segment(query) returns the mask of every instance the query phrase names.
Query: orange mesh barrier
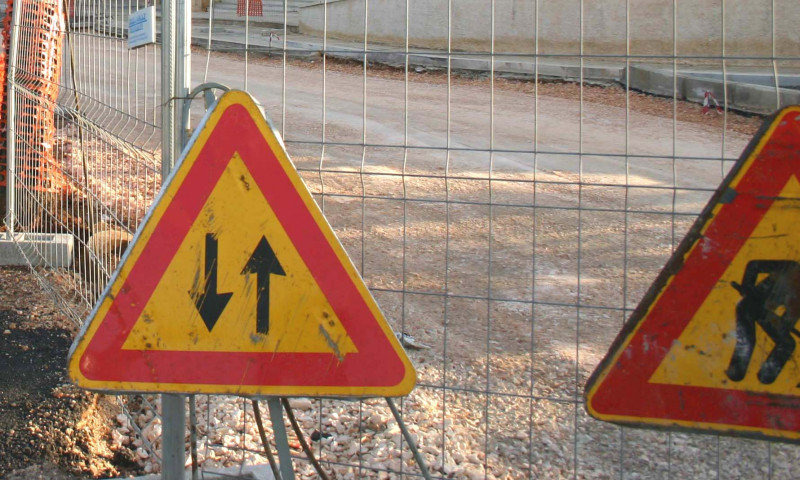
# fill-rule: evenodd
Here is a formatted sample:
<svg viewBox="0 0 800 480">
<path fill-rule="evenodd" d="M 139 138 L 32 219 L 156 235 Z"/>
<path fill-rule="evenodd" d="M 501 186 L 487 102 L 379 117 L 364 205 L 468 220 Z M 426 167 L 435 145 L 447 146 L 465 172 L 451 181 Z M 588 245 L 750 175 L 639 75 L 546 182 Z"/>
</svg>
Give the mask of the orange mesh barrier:
<svg viewBox="0 0 800 480">
<path fill-rule="evenodd" d="M 55 140 L 55 120 L 54 115 L 60 81 L 64 27 L 63 13 L 59 8 L 59 0 L 17 1 L 17 7 L 22 9 L 21 15 L 23 27 L 19 31 L 19 43 L 26 48 L 18 53 L 15 80 L 31 91 L 33 95 L 18 95 L 16 126 L 20 136 L 24 136 L 24 140 L 18 142 L 16 152 L 16 171 L 23 185 L 28 189 L 41 192 L 60 192 L 68 189 L 69 185 L 53 155 Z"/>
<path fill-rule="evenodd" d="M 238 0 L 237 7 L 237 16 L 263 16 L 263 8 L 261 0 Z"/>
<path fill-rule="evenodd" d="M 1 41 L 0 48 L 0 217 L 5 217 L 6 203 L 7 167 L 6 134 L 7 128 L 7 111 L 6 88 L 8 47 L 10 43 L 10 27 L 12 15 L 13 0 L 8 0 L 7 3 L 6 15 L 3 20 Z"/>
</svg>

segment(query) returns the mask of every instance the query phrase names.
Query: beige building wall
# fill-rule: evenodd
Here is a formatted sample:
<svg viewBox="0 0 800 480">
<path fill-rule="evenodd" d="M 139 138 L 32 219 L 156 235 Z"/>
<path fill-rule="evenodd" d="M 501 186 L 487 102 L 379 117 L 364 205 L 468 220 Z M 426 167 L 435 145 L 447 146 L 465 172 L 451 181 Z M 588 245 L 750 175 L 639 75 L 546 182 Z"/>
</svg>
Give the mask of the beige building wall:
<svg viewBox="0 0 800 480">
<path fill-rule="evenodd" d="M 209 10 L 210 0 L 192 0 L 191 3 L 191 7 L 192 11 L 204 12 Z"/>
<path fill-rule="evenodd" d="M 671 55 L 714 57 L 722 54 L 722 35 L 723 17 L 722 0 L 630 0 L 630 15 L 626 11 L 626 0 L 585 0 L 581 17 L 580 0 L 538 0 L 538 13 L 535 0 L 495 0 L 495 53 L 535 53 L 538 27 L 538 50 L 540 54 L 579 54 L 582 36 L 585 54 L 625 55 L 629 37 L 631 55 L 655 55 L 659 61 L 671 61 Z M 773 30 L 772 0 L 726 0 L 724 15 L 726 56 L 771 56 L 774 45 L 776 56 L 800 56 L 800 0 L 775 0 L 776 15 Z M 332 38 L 363 41 L 365 13 L 369 23 L 368 40 L 372 42 L 403 45 L 406 37 L 406 0 L 368 0 L 369 10 L 365 12 L 365 0 L 334 0 L 327 3 L 327 34 Z M 452 46 L 454 50 L 487 52 L 491 50 L 492 10 L 489 0 L 452 0 Z M 410 47 L 446 49 L 448 41 L 448 0 L 408 0 L 408 26 Z M 323 30 L 324 4 L 301 8 L 300 29 L 303 33 L 321 35 Z M 701 58 L 697 61 L 714 62 L 713 58 Z M 677 41 L 673 40 L 673 30 L 677 30 Z"/>
</svg>

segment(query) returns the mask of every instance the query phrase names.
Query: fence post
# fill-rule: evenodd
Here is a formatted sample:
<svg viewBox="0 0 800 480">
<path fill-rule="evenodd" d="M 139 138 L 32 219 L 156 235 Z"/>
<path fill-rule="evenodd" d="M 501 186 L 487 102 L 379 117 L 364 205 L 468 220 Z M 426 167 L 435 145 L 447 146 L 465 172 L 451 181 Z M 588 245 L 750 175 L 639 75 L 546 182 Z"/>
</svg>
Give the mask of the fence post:
<svg viewBox="0 0 800 480">
<path fill-rule="evenodd" d="M 179 0 L 177 10 L 176 39 L 176 74 L 175 81 L 177 86 L 176 90 L 178 94 L 176 99 L 174 113 L 176 120 L 176 137 L 178 141 L 176 145 L 174 159 L 180 155 L 188 140 L 187 131 L 189 127 L 190 118 L 182 115 L 184 103 L 190 102 L 188 98 L 191 87 L 191 0 Z"/>
<path fill-rule="evenodd" d="M 6 153 L 7 157 L 6 192 L 6 216 L 5 221 L 9 235 L 13 235 L 16 221 L 15 210 L 15 188 L 16 166 L 16 126 L 14 120 L 16 116 L 16 92 L 14 83 L 16 73 L 19 31 L 19 26 L 21 18 L 21 5 L 15 4 L 12 10 L 11 39 L 10 40 L 6 90 L 7 94 L 7 133 L 6 138 L 7 146 Z"/>
<path fill-rule="evenodd" d="M 162 112 L 161 116 L 162 138 L 162 150 L 161 167 L 162 181 L 166 180 L 170 173 L 174 162 L 175 123 L 178 119 L 175 114 L 175 103 L 174 99 L 176 91 L 175 72 L 176 64 L 175 39 L 176 9 L 178 0 L 164 0 L 161 4 L 162 11 L 161 16 L 162 20 L 161 27 L 161 88 Z"/>
<path fill-rule="evenodd" d="M 161 165 L 162 183 L 166 181 L 171 172 L 175 162 L 183 147 L 186 139 L 186 125 L 183 125 L 182 114 L 184 100 L 188 95 L 190 84 L 190 55 L 191 9 L 186 7 L 187 0 L 164 0 L 162 4 L 161 45 L 162 74 L 161 79 L 162 105 L 162 154 Z M 162 445 L 163 479 L 168 480 L 180 480 L 184 479 L 185 453 L 185 395 L 165 394 L 162 397 L 162 411 L 163 433 Z"/>
<path fill-rule="evenodd" d="M 187 125 L 182 125 L 182 108 L 191 86 L 191 66 L 190 62 L 191 48 L 191 10 L 187 4 L 187 0 L 164 0 L 162 4 L 161 45 L 162 50 L 161 54 L 162 72 L 161 82 L 162 102 L 162 159 L 161 164 L 162 180 L 166 179 L 170 173 L 187 140 L 186 133 Z"/>
</svg>

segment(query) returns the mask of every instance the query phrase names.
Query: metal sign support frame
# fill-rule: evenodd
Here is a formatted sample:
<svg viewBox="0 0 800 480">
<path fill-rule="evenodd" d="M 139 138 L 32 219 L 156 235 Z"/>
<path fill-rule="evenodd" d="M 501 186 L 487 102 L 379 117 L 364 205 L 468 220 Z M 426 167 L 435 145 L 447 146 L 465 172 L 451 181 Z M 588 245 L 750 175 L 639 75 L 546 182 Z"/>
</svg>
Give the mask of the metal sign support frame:
<svg viewBox="0 0 800 480">
<path fill-rule="evenodd" d="M 279 463 L 281 480 L 295 480 L 295 476 L 288 438 L 284 422 L 283 411 L 281 407 L 282 397 L 260 397 L 259 399 L 267 401 Z M 403 437 L 408 445 L 424 479 L 428 480 L 432 479 L 426 460 L 419 450 L 398 409 L 393 399 L 389 397 L 385 397 L 386 402 L 401 431 Z"/>
<path fill-rule="evenodd" d="M 282 480 L 295 480 L 293 464 L 289 445 L 288 441 L 288 437 L 283 419 L 283 414 L 280 397 L 266 397 L 267 401 L 276 449 L 278 453 L 279 466 Z"/>
</svg>

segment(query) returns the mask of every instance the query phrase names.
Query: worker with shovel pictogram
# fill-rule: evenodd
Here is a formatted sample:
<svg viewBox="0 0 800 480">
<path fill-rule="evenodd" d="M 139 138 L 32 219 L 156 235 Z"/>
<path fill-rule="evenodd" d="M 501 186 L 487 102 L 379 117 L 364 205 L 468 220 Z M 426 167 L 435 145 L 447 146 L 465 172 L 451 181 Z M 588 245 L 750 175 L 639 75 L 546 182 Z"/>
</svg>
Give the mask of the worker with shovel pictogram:
<svg viewBox="0 0 800 480">
<path fill-rule="evenodd" d="M 735 282 L 731 284 L 742 296 L 736 307 L 736 345 L 726 374 L 732 381 L 741 381 L 746 375 L 756 342 L 756 324 L 758 324 L 774 343 L 774 347 L 758 371 L 757 378 L 763 384 L 770 384 L 774 382 L 795 350 L 796 344 L 792 334 L 800 336 L 800 332 L 794 327 L 800 315 L 800 263 L 786 260 L 753 260 L 747 264 L 741 285 Z"/>
</svg>

